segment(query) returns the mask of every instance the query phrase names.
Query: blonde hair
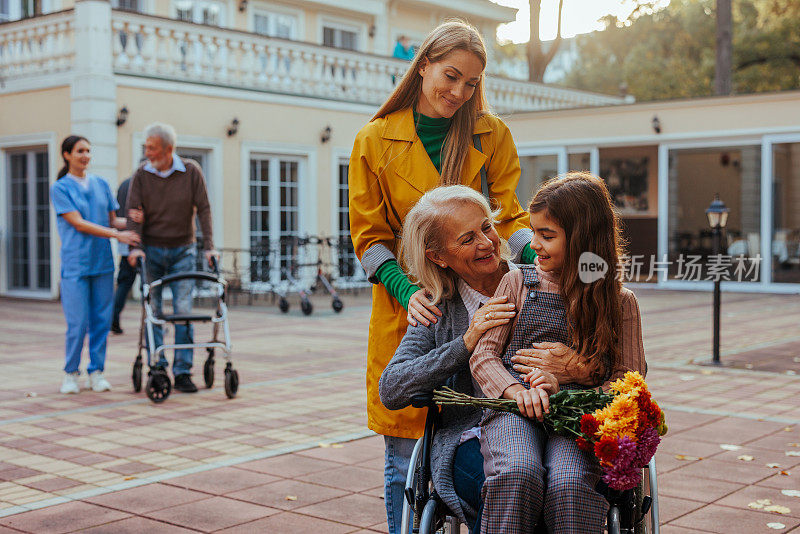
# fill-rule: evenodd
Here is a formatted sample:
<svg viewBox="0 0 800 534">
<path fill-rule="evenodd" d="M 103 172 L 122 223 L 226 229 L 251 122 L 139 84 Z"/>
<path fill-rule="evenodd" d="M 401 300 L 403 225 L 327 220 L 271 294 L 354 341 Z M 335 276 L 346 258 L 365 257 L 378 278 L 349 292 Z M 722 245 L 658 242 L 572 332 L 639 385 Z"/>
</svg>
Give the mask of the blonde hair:
<svg viewBox="0 0 800 534">
<path fill-rule="evenodd" d="M 436 187 L 424 194 L 407 215 L 404 221 L 400 253 L 405 267 L 412 281 L 428 291 L 434 304 L 453 296 L 458 276 L 452 269 L 441 267 L 427 258 L 426 251 L 430 250 L 438 252 L 444 249 L 448 235 L 447 226 L 455 209 L 465 204 L 471 204 L 480 207 L 486 216 L 495 224 L 501 209 L 492 210 L 488 201 L 482 194 L 467 186 L 461 185 L 451 185 Z M 499 254 L 502 260 L 511 259 L 511 251 L 506 241 L 501 238 Z"/>
<path fill-rule="evenodd" d="M 419 70 L 424 61 L 435 63 L 444 60 L 447 55 L 456 50 L 464 50 L 473 53 L 481 62 L 485 70 L 487 63 L 487 54 L 485 45 L 479 33 L 473 26 L 461 21 L 449 21 L 438 26 L 428 35 L 420 47 L 408 70 L 387 100 L 371 120 L 384 117 L 396 111 L 414 107 L 418 101 L 422 90 L 422 79 Z M 453 115 L 450 130 L 445 139 L 442 150 L 441 180 L 439 185 L 451 185 L 461 183 L 461 173 L 467 154 L 472 143 L 472 135 L 478 118 L 490 112 L 488 103 L 486 99 L 482 74 L 479 78 L 472 96 Z"/>
</svg>

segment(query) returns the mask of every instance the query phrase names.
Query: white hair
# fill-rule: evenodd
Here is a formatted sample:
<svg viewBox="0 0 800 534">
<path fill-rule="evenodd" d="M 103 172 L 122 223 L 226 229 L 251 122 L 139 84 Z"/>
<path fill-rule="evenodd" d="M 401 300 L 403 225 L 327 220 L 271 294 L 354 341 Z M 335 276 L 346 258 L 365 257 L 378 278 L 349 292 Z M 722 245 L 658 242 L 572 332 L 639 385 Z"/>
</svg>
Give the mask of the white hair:
<svg viewBox="0 0 800 534">
<path fill-rule="evenodd" d="M 176 146 L 176 139 L 177 137 L 175 129 L 170 125 L 165 123 L 155 122 L 146 127 L 145 132 L 145 138 L 156 137 L 160 139 L 165 147 L 167 146 L 174 147 Z"/>
<path fill-rule="evenodd" d="M 431 299 L 434 304 L 453 296 L 456 286 L 457 274 L 448 268 L 444 269 L 427 258 L 425 250 L 440 251 L 446 246 L 447 226 L 451 221 L 451 213 L 461 205 L 470 204 L 480 207 L 486 216 L 495 224 L 501 209 L 492 210 L 488 201 L 483 195 L 470 187 L 463 185 L 450 185 L 434 188 L 423 195 L 406 216 L 403 226 L 401 246 L 401 256 L 405 267 L 412 280 L 431 293 Z M 506 241 L 501 238 L 499 254 L 503 260 L 511 259 L 511 251 Z"/>
</svg>

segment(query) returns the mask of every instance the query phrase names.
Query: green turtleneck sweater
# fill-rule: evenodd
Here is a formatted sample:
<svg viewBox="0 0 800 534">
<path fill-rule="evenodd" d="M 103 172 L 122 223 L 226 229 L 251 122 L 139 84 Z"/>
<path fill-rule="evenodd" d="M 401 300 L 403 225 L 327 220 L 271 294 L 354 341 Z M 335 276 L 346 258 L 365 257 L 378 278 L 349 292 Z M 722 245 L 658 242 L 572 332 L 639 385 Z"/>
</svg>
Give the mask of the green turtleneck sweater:
<svg viewBox="0 0 800 534">
<path fill-rule="evenodd" d="M 431 160 L 438 172 L 441 172 L 442 149 L 444 141 L 449 131 L 452 120 L 449 118 L 432 118 L 414 111 L 413 114 L 416 133 L 422 142 L 425 149 Z"/>
</svg>

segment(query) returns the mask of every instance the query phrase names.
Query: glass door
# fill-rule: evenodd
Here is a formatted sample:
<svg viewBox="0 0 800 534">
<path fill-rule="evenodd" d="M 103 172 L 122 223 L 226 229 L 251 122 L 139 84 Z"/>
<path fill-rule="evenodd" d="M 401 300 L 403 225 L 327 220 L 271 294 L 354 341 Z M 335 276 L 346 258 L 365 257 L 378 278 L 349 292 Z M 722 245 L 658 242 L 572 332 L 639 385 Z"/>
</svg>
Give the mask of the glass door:
<svg viewBox="0 0 800 534">
<path fill-rule="evenodd" d="M 8 179 L 7 203 L 9 217 L 8 224 L 9 232 L 7 246 L 8 253 L 7 264 L 8 271 L 7 288 L 13 291 L 49 291 L 51 286 L 50 227 L 48 156 L 46 149 L 34 149 L 25 151 L 13 152 L 8 153 L 7 175 Z"/>
</svg>

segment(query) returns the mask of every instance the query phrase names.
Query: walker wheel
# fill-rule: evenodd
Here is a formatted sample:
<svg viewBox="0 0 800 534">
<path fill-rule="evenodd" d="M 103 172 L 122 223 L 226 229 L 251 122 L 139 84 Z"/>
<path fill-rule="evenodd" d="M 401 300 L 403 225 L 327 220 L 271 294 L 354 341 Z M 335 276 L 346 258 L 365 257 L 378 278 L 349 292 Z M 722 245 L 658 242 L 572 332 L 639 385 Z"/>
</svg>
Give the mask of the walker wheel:
<svg viewBox="0 0 800 534">
<path fill-rule="evenodd" d="M 281 297 L 279 301 L 279 308 L 282 313 L 286 313 L 288 312 L 290 307 L 289 303 L 287 299 L 283 297 Z"/>
<path fill-rule="evenodd" d="M 225 373 L 225 390 L 226 396 L 230 399 L 234 398 L 238 392 L 239 382 L 239 378 L 238 371 L 232 368 L 230 362 L 226 366 L 224 373 Z"/>
<path fill-rule="evenodd" d="M 204 381 L 207 389 L 213 386 L 215 376 L 214 373 L 214 349 L 208 349 L 209 354 L 205 362 L 203 372 Z"/>
<path fill-rule="evenodd" d="M 160 369 L 150 371 L 146 386 L 146 393 L 152 402 L 156 403 L 160 403 L 167 399 L 171 392 L 172 386 L 171 382 L 165 371 Z"/>
<path fill-rule="evenodd" d="M 335 297 L 332 302 L 332 306 L 333 310 L 337 313 L 340 313 L 343 309 L 344 305 L 342 300 L 340 298 L 336 297 Z"/>
<path fill-rule="evenodd" d="M 133 366 L 132 375 L 132 379 L 134 392 L 139 393 L 142 388 L 142 367 L 143 367 L 141 355 L 138 355 Z"/>
<path fill-rule="evenodd" d="M 310 300 L 306 298 L 305 298 L 301 300 L 301 309 L 304 315 L 309 315 L 311 314 L 313 310 L 313 306 Z"/>
</svg>

